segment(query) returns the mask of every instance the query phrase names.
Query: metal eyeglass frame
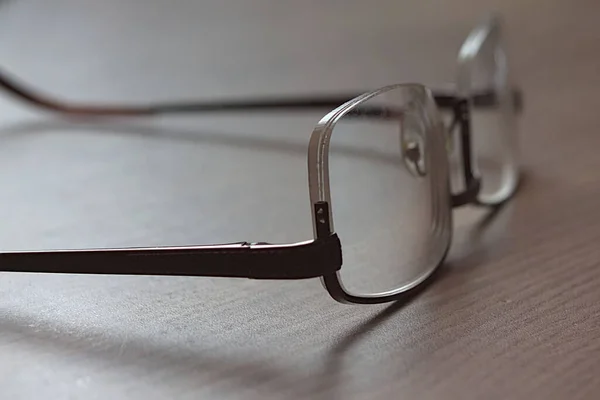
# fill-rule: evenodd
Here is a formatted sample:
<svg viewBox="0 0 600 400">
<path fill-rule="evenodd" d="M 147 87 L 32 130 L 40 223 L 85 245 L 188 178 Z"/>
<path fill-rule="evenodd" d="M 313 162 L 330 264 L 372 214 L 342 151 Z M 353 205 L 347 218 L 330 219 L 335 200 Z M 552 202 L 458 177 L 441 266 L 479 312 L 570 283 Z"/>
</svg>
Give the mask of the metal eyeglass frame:
<svg viewBox="0 0 600 400">
<path fill-rule="evenodd" d="M 370 304 L 399 300 L 428 278 L 444 260 L 450 244 L 450 240 L 439 263 L 418 280 L 397 290 L 376 295 L 356 296 L 346 292 L 338 275 L 342 265 L 342 249 L 340 240 L 333 229 L 327 160 L 329 141 L 333 127 L 338 119 L 353 112 L 366 100 L 386 91 L 399 87 L 411 87 L 434 99 L 437 109 L 450 111 L 453 116 L 452 124 L 441 132 L 448 136 L 458 130 L 463 178 L 466 189 L 454 195 L 447 185 L 452 208 L 468 205 L 498 205 L 511 198 L 517 188 L 518 174 L 510 180 L 500 196 L 489 200 L 479 198 L 481 179 L 474 170 L 471 143 L 471 108 L 490 108 L 499 105 L 494 89 L 472 94 L 468 85 L 468 76 L 471 65 L 482 45 L 488 40 L 498 40 L 500 36 L 500 24 L 497 17 L 492 17 L 472 31 L 459 52 L 459 92 L 452 93 L 432 92 L 421 85 L 393 85 L 358 95 L 353 93 L 311 98 L 288 98 L 254 99 L 243 101 L 167 103 L 136 106 L 74 104 L 47 96 L 0 69 L 0 88 L 31 106 L 66 117 L 104 117 L 152 116 L 166 114 L 260 110 L 302 110 L 328 108 L 335 108 L 318 123 L 312 134 L 308 151 L 309 188 L 315 238 L 302 242 L 287 244 L 273 244 L 261 242 L 243 242 L 226 244 L 172 247 L 123 248 L 0 252 L 0 271 L 11 272 L 130 275 L 167 275 L 264 279 L 297 279 L 320 278 L 330 295 L 339 302 Z M 362 107 L 359 114 L 382 118 L 396 117 L 392 112 L 374 107 Z M 520 91 L 511 89 L 511 98 L 516 111 L 521 111 L 522 103 Z"/>
</svg>

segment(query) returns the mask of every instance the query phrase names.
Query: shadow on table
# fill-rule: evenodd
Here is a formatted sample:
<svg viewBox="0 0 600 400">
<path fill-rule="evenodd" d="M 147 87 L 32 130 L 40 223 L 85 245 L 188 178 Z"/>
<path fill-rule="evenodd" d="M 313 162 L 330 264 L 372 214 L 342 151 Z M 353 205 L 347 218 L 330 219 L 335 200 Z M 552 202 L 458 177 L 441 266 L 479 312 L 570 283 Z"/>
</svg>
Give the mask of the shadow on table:
<svg viewBox="0 0 600 400">
<path fill-rule="evenodd" d="M 29 346 L 40 347 L 42 352 L 57 351 L 71 357 L 76 354 L 92 363 L 98 362 L 103 365 L 114 363 L 117 368 L 138 368 L 145 377 L 161 374 L 168 375 L 170 384 L 181 384 L 183 390 L 196 390 L 216 384 L 231 387 L 235 390 L 253 390 L 266 396 L 283 394 L 287 397 L 312 398 L 331 398 L 340 382 L 339 378 L 344 369 L 345 353 L 359 342 L 367 339 L 381 324 L 399 313 L 425 290 L 443 276 L 445 268 L 440 268 L 436 276 L 404 301 L 391 304 L 336 340 L 336 344 L 329 349 L 324 349 L 322 357 L 311 358 L 300 368 L 290 368 L 289 363 L 279 364 L 276 358 L 258 357 L 254 354 L 244 357 L 244 350 L 239 356 L 233 355 L 224 346 L 224 350 L 202 349 L 185 341 L 177 344 L 161 343 L 146 338 L 124 337 L 118 334 L 46 321 L 38 315 L 10 312 L 0 312 L 0 331 L 4 337 L 17 337 Z"/>
<path fill-rule="evenodd" d="M 178 347 L 165 344 L 148 343 L 142 339 L 128 338 L 125 344 L 122 336 L 115 337 L 100 331 L 83 330 L 39 320 L 39 316 L 0 313 L 0 332 L 31 340 L 44 347 L 58 348 L 67 352 L 83 353 L 87 357 L 104 362 L 117 362 L 121 365 L 132 366 L 140 369 L 147 374 L 155 373 L 159 370 L 172 370 L 175 380 L 183 381 L 187 386 L 208 385 L 212 382 L 249 388 L 272 395 L 274 391 L 289 396 L 316 398 L 332 398 L 341 383 L 346 361 L 345 356 L 352 348 L 375 332 L 380 325 L 396 315 L 415 300 L 424 290 L 429 288 L 448 273 L 448 267 L 441 266 L 427 284 L 422 285 L 403 301 L 393 303 L 344 335 L 333 346 L 325 351 L 320 366 L 310 368 L 308 377 L 304 371 L 282 366 L 270 359 L 246 359 L 228 354 L 211 354 L 211 350 L 194 349 L 185 343 Z M 306 152 L 306 146 L 260 138 L 237 135 L 197 132 L 189 130 L 169 130 L 165 134 L 162 129 L 129 125 L 88 124 L 44 121 L 0 128 L 0 139 L 13 135 L 37 133 L 51 130 L 76 131 L 83 129 L 108 133 L 123 132 L 168 140 L 210 141 L 217 144 L 292 152 Z M 492 221 L 499 210 L 491 210 L 481 223 L 474 227 L 471 234 L 475 241 L 479 234 Z M 358 149 L 344 148 L 347 154 L 360 157 L 380 157 L 380 154 L 363 152 Z M 71 336 L 74 329 L 79 337 Z"/>
<path fill-rule="evenodd" d="M 422 294 L 434 289 L 453 269 L 452 263 L 447 263 L 438 269 L 431 279 L 419 287 L 402 301 L 393 303 L 370 317 L 364 322 L 337 338 L 332 346 L 323 348 L 323 355 L 310 360 L 298 368 L 290 368 L 289 364 L 280 364 L 276 359 L 242 355 L 236 356 L 227 351 L 218 353 L 212 349 L 200 349 L 186 342 L 176 344 L 160 343 L 144 338 L 124 338 L 120 335 L 89 329 L 75 328 L 46 321 L 35 315 L 0 313 L 0 331 L 4 335 L 11 334 L 40 346 L 70 354 L 77 353 L 101 363 L 117 363 L 119 367 L 133 367 L 140 370 L 146 376 L 167 371 L 170 383 L 182 383 L 182 390 L 198 390 L 214 384 L 225 385 L 236 390 L 251 390 L 264 395 L 284 395 L 288 398 L 301 398 L 326 399 L 333 398 L 344 383 L 344 374 L 356 360 L 347 357 L 349 351 L 363 341 L 376 334 L 383 324 L 400 313 Z M 474 232 L 480 232 L 493 220 L 496 210 L 474 228 Z M 468 279 L 468 273 L 453 281 L 453 285 L 460 285 L 461 279 Z M 77 332 L 74 338 L 72 331 Z"/>
</svg>

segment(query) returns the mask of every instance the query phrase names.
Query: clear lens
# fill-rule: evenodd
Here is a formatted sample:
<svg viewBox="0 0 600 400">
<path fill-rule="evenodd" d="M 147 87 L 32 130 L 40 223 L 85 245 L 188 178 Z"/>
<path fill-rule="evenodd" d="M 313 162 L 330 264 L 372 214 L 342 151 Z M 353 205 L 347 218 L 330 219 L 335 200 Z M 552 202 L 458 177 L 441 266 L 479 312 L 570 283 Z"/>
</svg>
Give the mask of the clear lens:
<svg viewBox="0 0 600 400">
<path fill-rule="evenodd" d="M 461 50 L 459 58 L 459 91 L 465 95 L 473 95 L 479 93 L 489 93 L 496 99 L 496 105 L 489 107 L 473 107 L 471 115 L 472 119 L 472 140 L 476 167 L 482 179 L 482 190 L 479 197 L 480 202 L 489 204 L 498 203 L 507 199 L 515 190 L 518 177 L 516 112 L 508 70 L 507 56 L 501 40 L 500 25 L 498 19 L 492 18 L 472 31 Z"/>
<path fill-rule="evenodd" d="M 355 296 L 387 295 L 409 289 L 425 279 L 439 265 L 449 245 L 451 224 L 448 178 L 448 164 L 442 123 L 429 92 L 420 85 L 400 85 L 383 89 L 373 96 L 357 104 L 335 124 L 332 131 L 329 152 L 329 175 L 334 226 L 342 242 L 344 261 L 340 274 L 341 283 L 347 292 Z"/>
</svg>

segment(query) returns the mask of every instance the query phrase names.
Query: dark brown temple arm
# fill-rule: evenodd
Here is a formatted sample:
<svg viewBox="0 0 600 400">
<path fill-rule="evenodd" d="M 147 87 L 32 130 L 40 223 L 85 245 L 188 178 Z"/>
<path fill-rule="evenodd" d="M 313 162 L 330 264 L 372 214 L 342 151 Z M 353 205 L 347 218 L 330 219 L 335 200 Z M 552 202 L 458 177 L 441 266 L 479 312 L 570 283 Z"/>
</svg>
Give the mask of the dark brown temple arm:
<svg viewBox="0 0 600 400">
<path fill-rule="evenodd" d="M 232 101 L 180 102 L 139 105 L 93 104 L 73 103 L 46 95 L 3 70 L 0 70 L 0 88 L 10 94 L 19 98 L 29 104 L 45 110 L 69 116 L 88 116 L 107 117 L 130 116 L 146 116 L 176 113 L 189 113 L 231 111 L 266 110 L 299 110 L 328 108 L 333 109 L 363 93 L 351 93 L 328 95 L 321 95 L 314 97 L 272 98 L 241 100 Z M 472 104 L 476 107 L 493 107 L 497 104 L 496 97 L 493 92 L 477 93 L 472 98 Z M 451 93 L 433 93 L 438 106 L 443 109 L 452 109 L 456 103 L 456 96 Z M 522 102 L 521 93 L 515 90 L 514 94 L 516 107 L 520 110 Z M 372 112 L 375 116 L 380 111 L 373 109 Z M 370 114 L 369 110 L 363 110 L 365 114 Z"/>
<path fill-rule="evenodd" d="M 342 267 L 341 245 L 337 235 L 333 234 L 327 237 L 300 243 L 285 245 L 273 245 L 261 243 L 240 243 L 224 245 L 207 246 L 141 248 L 9 252 L 0 253 L 0 271 L 11 272 L 134 275 L 164 275 L 269 279 L 301 279 L 318 277 L 334 273 Z"/>
</svg>

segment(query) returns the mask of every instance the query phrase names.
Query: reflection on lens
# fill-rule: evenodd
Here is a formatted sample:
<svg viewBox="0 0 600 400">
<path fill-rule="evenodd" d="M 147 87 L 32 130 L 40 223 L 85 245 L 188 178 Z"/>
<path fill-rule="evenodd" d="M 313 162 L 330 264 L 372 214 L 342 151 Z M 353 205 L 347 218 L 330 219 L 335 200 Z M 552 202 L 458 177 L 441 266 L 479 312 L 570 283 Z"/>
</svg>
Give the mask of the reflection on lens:
<svg viewBox="0 0 600 400">
<path fill-rule="evenodd" d="M 342 242 L 344 263 L 340 273 L 342 284 L 348 292 L 356 296 L 380 294 L 416 284 L 426 278 L 440 262 L 447 249 L 450 237 L 450 210 L 448 190 L 448 168 L 444 134 L 439 117 L 431 106 L 432 99 L 425 93 L 409 87 L 399 86 L 366 100 L 337 122 L 333 129 L 329 154 L 329 167 L 334 227 Z"/>
</svg>

